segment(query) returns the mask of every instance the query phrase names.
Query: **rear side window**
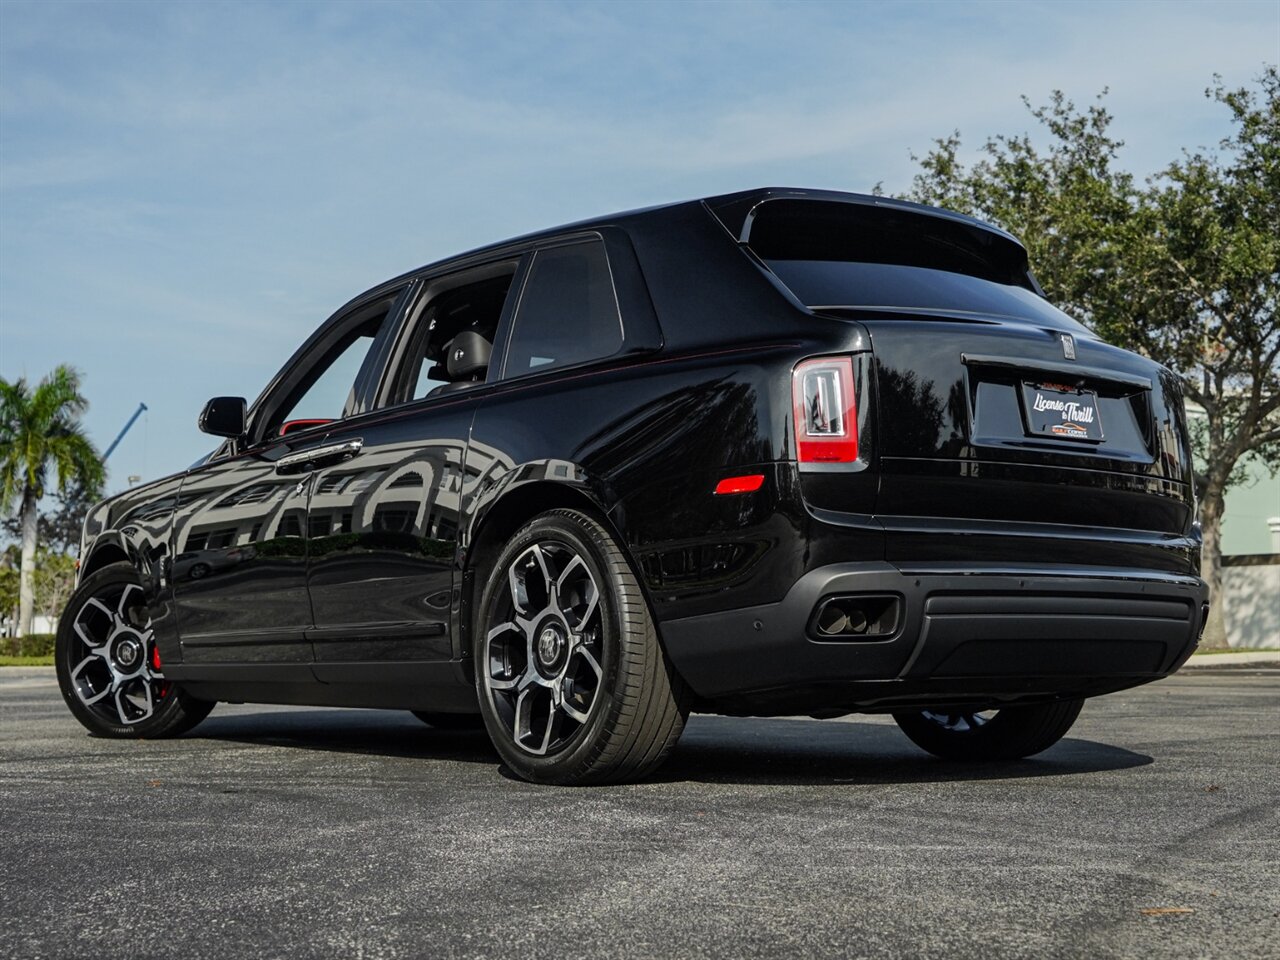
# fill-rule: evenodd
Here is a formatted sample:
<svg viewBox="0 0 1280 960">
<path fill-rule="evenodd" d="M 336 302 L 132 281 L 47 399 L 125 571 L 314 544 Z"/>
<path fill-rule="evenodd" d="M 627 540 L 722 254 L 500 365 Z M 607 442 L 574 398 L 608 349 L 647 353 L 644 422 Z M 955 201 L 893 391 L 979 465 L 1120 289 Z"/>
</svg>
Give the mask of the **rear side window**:
<svg viewBox="0 0 1280 960">
<path fill-rule="evenodd" d="M 623 340 L 621 319 L 605 249 L 602 241 L 594 240 L 536 251 L 518 305 L 504 366 L 505 377 L 517 377 L 533 371 L 548 370 L 610 356 L 620 350 Z"/>
</svg>

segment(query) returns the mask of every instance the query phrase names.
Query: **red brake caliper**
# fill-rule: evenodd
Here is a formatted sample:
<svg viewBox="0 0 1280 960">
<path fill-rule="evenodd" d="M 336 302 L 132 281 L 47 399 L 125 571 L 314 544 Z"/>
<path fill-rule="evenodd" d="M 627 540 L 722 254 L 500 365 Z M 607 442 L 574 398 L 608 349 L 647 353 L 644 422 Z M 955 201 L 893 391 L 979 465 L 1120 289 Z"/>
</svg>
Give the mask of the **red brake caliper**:
<svg viewBox="0 0 1280 960">
<path fill-rule="evenodd" d="M 151 659 L 151 665 L 153 670 L 157 673 L 161 673 L 162 669 L 160 653 L 158 647 L 153 644 Z M 168 682 L 163 682 L 157 686 L 156 694 L 158 698 L 163 698 L 168 693 Z"/>
</svg>

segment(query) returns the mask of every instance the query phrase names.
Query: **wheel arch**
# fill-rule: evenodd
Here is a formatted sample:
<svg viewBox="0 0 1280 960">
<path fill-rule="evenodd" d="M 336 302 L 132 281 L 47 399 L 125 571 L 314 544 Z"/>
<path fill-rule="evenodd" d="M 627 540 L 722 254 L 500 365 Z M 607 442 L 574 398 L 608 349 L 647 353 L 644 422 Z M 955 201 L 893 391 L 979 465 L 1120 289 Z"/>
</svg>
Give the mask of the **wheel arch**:
<svg viewBox="0 0 1280 960">
<path fill-rule="evenodd" d="M 94 544 L 79 569 L 79 577 L 82 579 L 113 563 L 124 561 L 132 563 L 136 568 L 137 564 L 132 560 L 128 552 L 121 543 L 109 538 L 103 538 Z"/>
<path fill-rule="evenodd" d="M 550 510 L 571 509 L 586 513 L 602 524 L 614 538 L 635 568 L 629 544 L 600 497 L 585 483 L 538 479 L 510 486 L 497 498 L 477 512 L 471 524 L 463 557 L 457 628 L 460 656 L 469 657 L 472 651 L 471 621 L 483 587 L 481 578 L 488 562 L 499 554 L 514 533 L 531 519 Z"/>
</svg>

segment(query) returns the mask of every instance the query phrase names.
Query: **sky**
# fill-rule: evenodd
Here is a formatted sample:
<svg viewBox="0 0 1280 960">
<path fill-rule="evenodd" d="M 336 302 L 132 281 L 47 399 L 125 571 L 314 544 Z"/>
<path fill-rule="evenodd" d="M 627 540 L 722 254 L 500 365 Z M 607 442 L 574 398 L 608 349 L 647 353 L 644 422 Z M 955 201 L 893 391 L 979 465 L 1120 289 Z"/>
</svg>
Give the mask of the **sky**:
<svg viewBox="0 0 1280 960">
<path fill-rule="evenodd" d="M 987 136 L 1034 129 L 1020 95 L 1042 104 L 1058 88 L 1082 106 L 1106 88 L 1125 167 L 1146 177 L 1191 148 L 1214 144 L 1230 130 L 1225 109 L 1202 96 L 1216 72 L 1231 86 L 1247 85 L 1280 56 L 1280 2 L 870 3 L 408 3 L 24 3 L 0 0 L 0 377 L 37 379 L 61 362 L 79 368 L 90 405 L 84 424 L 103 450 L 142 401 L 149 408 L 109 460 L 109 491 L 181 469 L 216 445 L 194 426 L 201 406 L 212 395 L 255 395 L 309 333 L 349 298 L 398 273 L 470 248 L 583 217 L 764 185 L 903 192 L 933 139 L 960 129 L 969 158 Z"/>
</svg>

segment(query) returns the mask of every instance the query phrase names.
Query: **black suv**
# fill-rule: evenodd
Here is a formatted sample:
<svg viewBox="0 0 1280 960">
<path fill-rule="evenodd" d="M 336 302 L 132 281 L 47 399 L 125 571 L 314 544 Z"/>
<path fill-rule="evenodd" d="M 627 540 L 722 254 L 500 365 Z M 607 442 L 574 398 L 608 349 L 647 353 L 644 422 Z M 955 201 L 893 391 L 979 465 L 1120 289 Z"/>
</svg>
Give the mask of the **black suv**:
<svg viewBox="0 0 1280 960">
<path fill-rule="evenodd" d="M 60 624 L 56 663 L 73 714 L 99 735 L 154 737 L 185 732 L 221 700 L 406 709 L 436 727 L 484 726 L 509 769 L 530 780 L 567 783 L 631 780 L 652 771 L 675 745 L 689 710 L 745 715 L 891 713 L 912 741 L 945 758 L 1008 759 L 1040 752 L 1066 734 L 1086 698 L 1167 676 L 1192 653 L 1207 612 L 1180 381 L 1156 363 L 1103 342 L 1045 300 L 1014 237 L 963 215 L 882 198 L 804 190 L 765 189 L 595 219 L 486 248 L 400 276 L 354 299 L 320 327 L 251 405 L 233 396 L 209 401 L 199 425 L 226 442 L 193 468 L 101 503 L 86 520 L 80 585 Z"/>
</svg>

